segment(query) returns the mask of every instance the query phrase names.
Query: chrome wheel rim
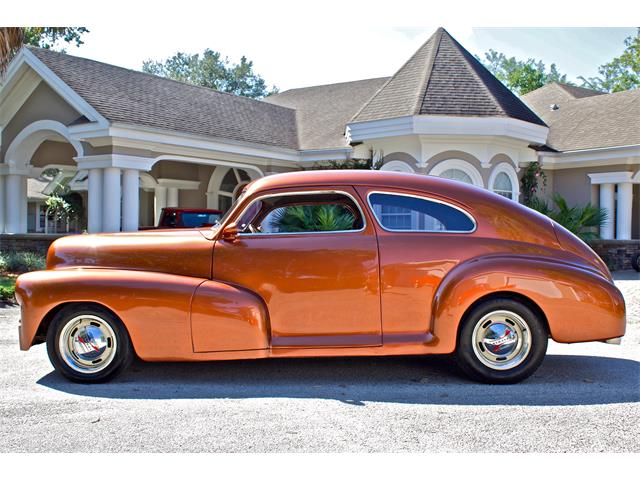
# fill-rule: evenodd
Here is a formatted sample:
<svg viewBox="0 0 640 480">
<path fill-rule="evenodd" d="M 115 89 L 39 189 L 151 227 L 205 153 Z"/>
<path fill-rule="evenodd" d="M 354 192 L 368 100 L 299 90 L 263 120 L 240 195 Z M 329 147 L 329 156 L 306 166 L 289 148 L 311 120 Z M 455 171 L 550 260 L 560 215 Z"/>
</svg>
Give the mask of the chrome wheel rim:
<svg viewBox="0 0 640 480">
<path fill-rule="evenodd" d="M 115 333 L 109 324 L 99 316 L 83 314 L 75 317 L 68 321 L 62 330 L 59 339 L 59 351 L 64 362 L 75 371 L 83 373 L 93 373 L 103 370 L 112 362 L 116 352 L 117 344 Z"/>
<path fill-rule="evenodd" d="M 529 327 L 525 320 L 520 315 L 506 310 L 492 311 L 481 318 L 476 324 L 472 334 L 473 344 L 473 350 L 477 358 L 486 366 L 495 370 L 509 370 L 521 364 L 527 357 L 531 349 L 531 335 Z"/>
</svg>

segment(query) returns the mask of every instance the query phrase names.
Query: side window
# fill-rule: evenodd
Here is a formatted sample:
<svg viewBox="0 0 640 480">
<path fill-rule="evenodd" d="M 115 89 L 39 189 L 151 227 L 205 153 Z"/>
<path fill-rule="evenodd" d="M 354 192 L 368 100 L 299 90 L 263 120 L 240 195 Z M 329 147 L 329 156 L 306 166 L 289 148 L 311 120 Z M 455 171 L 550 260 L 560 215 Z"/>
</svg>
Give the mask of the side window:
<svg viewBox="0 0 640 480">
<path fill-rule="evenodd" d="M 288 195 L 277 195 L 260 199 L 249 206 L 241 216 L 240 226 L 242 233 L 267 234 L 329 232 L 337 232 L 363 229 L 364 224 L 360 209 L 351 197 L 337 192 L 308 193 L 304 192 Z"/>
<path fill-rule="evenodd" d="M 468 214 L 450 205 L 429 199 L 397 194 L 383 193 L 370 193 L 368 199 L 374 214 L 377 220 L 383 228 L 393 231 L 451 232 L 472 232 L 475 228 L 475 222 Z"/>
</svg>

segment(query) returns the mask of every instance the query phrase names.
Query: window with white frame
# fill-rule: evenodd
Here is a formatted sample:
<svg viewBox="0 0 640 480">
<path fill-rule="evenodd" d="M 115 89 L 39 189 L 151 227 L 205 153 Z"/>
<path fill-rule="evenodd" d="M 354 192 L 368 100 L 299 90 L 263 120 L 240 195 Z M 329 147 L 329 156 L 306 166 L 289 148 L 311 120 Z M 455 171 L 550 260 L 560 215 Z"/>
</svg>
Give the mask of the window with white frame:
<svg viewBox="0 0 640 480">
<path fill-rule="evenodd" d="M 467 173 L 462 170 L 455 168 L 451 168 L 446 170 L 439 175 L 442 178 L 444 178 L 463 182 L 469 184 L 474 184 L 473 180 Z"/>
<path fill-rule="evenodd" d="M 493 192 L 510 199 L 513 199 L 513 186 L 511 180 L 508 175 L 504 172 L 499 172 L 495 178 L 492 188 Z"/>
</svg>

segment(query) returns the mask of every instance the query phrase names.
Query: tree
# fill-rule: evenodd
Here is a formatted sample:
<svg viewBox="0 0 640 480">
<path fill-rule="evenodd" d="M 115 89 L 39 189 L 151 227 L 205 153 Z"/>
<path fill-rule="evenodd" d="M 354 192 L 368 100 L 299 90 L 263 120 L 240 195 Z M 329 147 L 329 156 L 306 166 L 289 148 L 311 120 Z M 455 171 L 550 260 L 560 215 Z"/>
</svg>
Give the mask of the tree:
<svg viewBox="0 0 640 480">
<path fill-rule="evenodd" d="M 638 28 L 635 36 L 630 36 L 625 39 L 625 48 L 622 54 L 609 62 L 600 66 L 598 70 L 600 76 L 587 78 L 582 77 L 578 77 L 582 82 L 582 86 L 593 89 L 605 92 L 616 92 L 630 90 L 640 87 L 640 28 Z"/>
<path fill-rule="evenodd" d="M 509 58 L 504 54 L 491 49 L 485 53 L 485 61 L 476 56 L 492 74 L 518 95 L 523 95 L 539 88 L 549 83 L 556 82 L 571 84 L 567 79 L 566 74 L 561 74 L 558 70 L 556 64 L 551 64 L 548 71 L 545 65 L 542 61 L 536 60 L 531 58 L 525 61 L 519 60 L 514 57 Z"/>
<path fill-rule="evenodd" d="M 269 90 L 263 78 L 259 75 L 253 72 L 253 63 L 243 56 L 238 64 L 232 64 L 226 57 L 222 58 L 221 53 L 207 49 L 201 54 L 189 54 L 180 52 L 162 62 L 149 59 L 143 62 L 142 68 L 144 72 L 180 81 L 210 88 L 218 91 L 255 98 L 260 98 L 279 92 L 275 86 Z"/>
<path fill-rule="evenodd" d="M 0 75 L 4 74 L 9 63 L 22 45 L 30 45 L 48 49 L 53 48 L 57 42 L 62 41 L 66 43 L 75 43 L 77 47 L 83 44 L 82 35 L 89 32 L 87 28 L 83 27 L 0 27 Z"/>
</svg>

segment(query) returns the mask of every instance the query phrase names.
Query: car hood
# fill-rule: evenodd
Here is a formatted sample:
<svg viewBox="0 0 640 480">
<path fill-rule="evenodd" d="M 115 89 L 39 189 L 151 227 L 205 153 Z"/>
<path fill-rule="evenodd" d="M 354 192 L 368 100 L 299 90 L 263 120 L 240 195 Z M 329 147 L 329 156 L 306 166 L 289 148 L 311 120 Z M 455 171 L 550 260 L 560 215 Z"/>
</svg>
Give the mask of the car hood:
<svg viewBox="0 0 640 480">
<path fill-rule="evenodd" d="M 47 269 L 76 268 L 80 267 L 126 269 L 150 271 L 204 278 L 210 278 L 213 249 L 213 242 L 205 236 L 208 233 L 196 229 L 190 230 L 143 231 L 145 232 L 65 236 L 55 241 L 49 249 L 47 257 Z"/>
</svg>

